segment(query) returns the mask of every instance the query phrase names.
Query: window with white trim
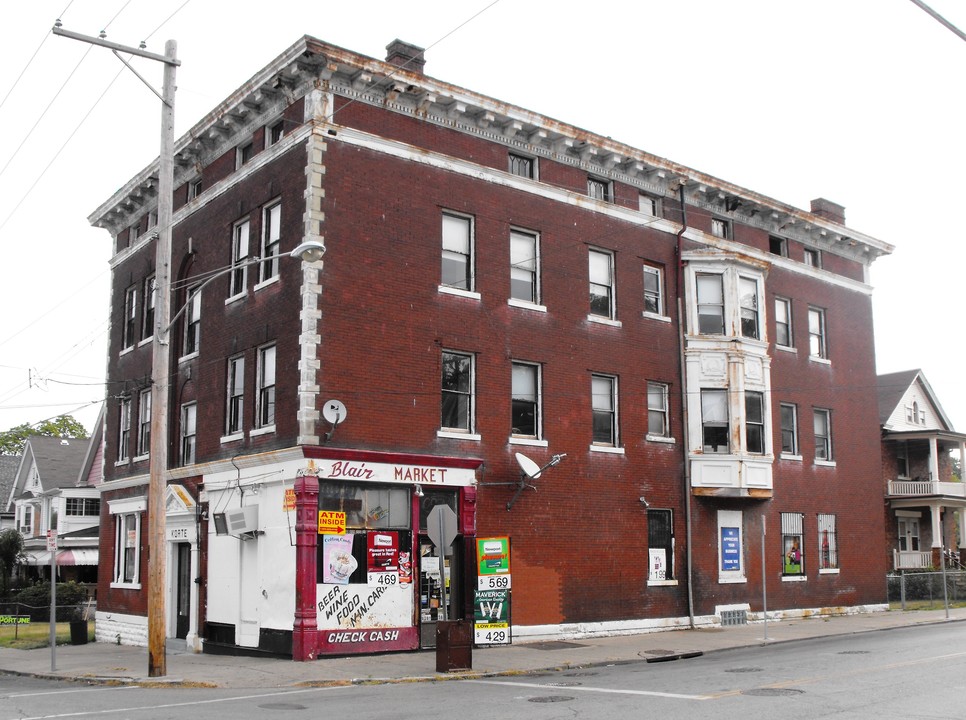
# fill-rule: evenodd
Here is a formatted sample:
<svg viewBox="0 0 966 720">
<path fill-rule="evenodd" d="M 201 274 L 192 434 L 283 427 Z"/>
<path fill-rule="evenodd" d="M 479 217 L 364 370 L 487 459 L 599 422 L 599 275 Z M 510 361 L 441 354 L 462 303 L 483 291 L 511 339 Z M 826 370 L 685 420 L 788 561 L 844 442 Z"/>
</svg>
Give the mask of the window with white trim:
<svg viewBox="0 0 966 720">
<path fill-rule="evenodd" d="M 122 398 L 119 403 L 119 429 L 118 440 L 117 461 L 121 462 L 129 459 L 129 454 L 131 410 L 131 402 L 130 398 Z"/>
<path fill-rule="evenodd" d="M 608 181 L 600 178 L 588 177 L 587 184 L 587 195 L 592 198 L 607 202 L 613 202 L 612 184 Z"/>
<path fill-rule="evenodd" d="M 660 267 L 644 264 L 643 272 L 644 312 L 649 314 L 665 316 L 663 288 L 663 272 Z"/>
<path fill-rule="evenodd" d="M 270 345 L 258 349 L 258 366 L 257 370 L 258 384 L 257 390 L 256 427 L 261 428 L 274 426 L 276 419 L 276 345 Z"/>
<path fill-rule="evenodd" d="M 135 589 L 140 588 L 140 576 L 142 516 L 147 504 L 144 499 L 109 502 L 110 510 L 114 524 L 114 549 L 112 587 Z"/>
<path fill-rule="evenodd" d="M 617 378 L 612 376 L 594 374 L 592 378 L 592 440 L 594 445 L 618 447 L 617 401 Z"/>
<path fill-rule="evenodd" d="M 468 291 L 474 291 L 473 252 L 473 218 L 443 212 L 442 217 L 442 246 L 441 269 L 441 285 L 447 287 Z"/>
<path fill-rule="evenodd" d="M 753 454 L 765 454 L 764 410 L 763 396 L 761 392 L 745 391 L 745 428 L 746 452 Z"/>
<path fill-rule="evenodd" d="M 243 432 L 244 412 L 244 355 L 238 355 L 228 359 L 227 378 L 227 385 L 226 422 L 225 433 L 229 436 Z"/>
<path fill-rule="evenodd" d="M 782 576 L 803 576 L 805 564 L 804 560 L 803 523 L 803 515 L 799 513 L 781 513 L 782 551 Z"/>
<path fill-rule="evenodd" d="M 154 333 L 155 312 L 155 308 L 157 292 L 157 286 L 156 277 L 153 275 L 145 280 L 143 288 L 142 315 L 142 321 L 141 336 L 142 340 L 152 337 Z"/>
<path fill-rule="evenodd" d="M 697 273 L 695 277 L 697 302 L 698 333 L 704 334 L 722 335 L 725 330 L 725 315 L 723 285 L 723 276 L 718 273 Z"/>
<path fill-rule="evenodd" d="M 247 286 L 247 262 L 249 254 L 249 237 L 250 221 L 246 219 L 235 224 L 232 233 L 231 260 L 232 269 L 230 276 L 228 297 L 234 297 L 245 293 Z"/>
<path fill-rule="evenodd" d="M 125 291 L 124 302 L 124 315 L 122 327 L 122 349 L 126 349 L 133 346 L 136 338 L 136 323 L 137 301 L 138 290 L 137 286 L 131 286 Z"/>
<path fill-rule="evenodd" d="M 539 237 L 534 233 L 521 230 L 511 229 L 510 234 L 510 257 L 511 261 L 510 276 L 510 298 L 536 304 L 540 304 L 539 277 Z"/>
<path fill-rule="evenodd" d="M 701 389 L 702 430 L 703 436 L 702 442 L 704 453 L 730 453 L 729 428 L 728 392 L 724 389 Z"/>
<path fill-rule="evenodd" d="M 674 550 L 674 539 L 672 513 L 671 509 L 647 509 L 648 535 L 648 582 L 672 580 L 674 576 L 673 560 Z"/>
<path fill-rule="evenodd" d="M 263 211 L 262 226 L 261 255 L 263 259 L 259 266 L 259 282 L 264 282 L 277 276 L 279 272 L 279 260 L 278 256 L 280 247 L 281 227 L 281 201 L 267 205 Z"/>
<path fill-rule="evenodd" d="M 65 500 L 65 515 L 75 517 L 87 517 L 98 516 L 100 512 L 100 502 L 99 498 L 89 498 L 67 497 Z"/>
<path fill-rule="evenodd" d="M 814 425 L 815 451 L 815 459 L 819 461 L 833 461 L 832 449 L 831 422 L 830 410 L 826 409 L 815 408 L 813 411 Z"/>
<path fill-rule="evenodd" d="M 196 453 L 197 415 L 197 407 L 195 403 L 182 405 L 181 412 L 180 435 L 180 452 L 179 459 L 182 466 L 190 465 L 195 463 Z"/>
<path fill-rule="evenodd" d="M 821 257 L 821 252 L 817 249 L 805 247 L 803 251 L 803 262 L 807 265 L 816 268 L 822 268 Z"/>
<path fill-rule="evenodd" d="M 188 182 L 187 193 L 187 200 L 189 201 L 195 199 L 200 195 L 203 189 L 203 183 L 201 178 L 199 177 Z"/>
<path fill-rule="evenodd" d="M 253 144 L 250 140 L 236 147 L 236 170 L 239 169 L 246 164 L 252 159 L 254 152 L 254 148 Z"/>
<path fill-rule="evenodd" d="M 474 355 L 451 351 L 443 351 L 441 358 L 441 429 L 445 431 L 469 433 L 473 433 L 474 409 Z"/>
<path fill-rule="evenodd" d="M 810 357 L 822 359 L 828 359 L 826 321 L 826 315 L 825 310 L 819 308 L 811 307 L 808 310 L 809 342 L 809 351 Z"/>
<path fill-rule="evenodd" d="M 647 388 L 648 436 L 669 437 L 669 433 L 668 384 L 648 381 Z"/>
<path fill-rule="evenodd" d="M 540 365 L 514 361 L 511 365 L 511 436 L 538 439 L 541 434 L 540 399 Z"/>
<path fill-rule="evenodd" d="M 644 214 L 655 217 L 659 217 L 661 209 L 660 199 L 654 196 L 643 193 L 639 193 L 639 211 Z"/>
<path fill-rule="evenodd" d="M 780 403 L 780 410 L 781 438 L 781 451 L 783 455 L 799 456 L 799 451 L 798 434 L 797 405 L 788 403 Z"/>
<path fill-rule="evenodd" d="M 536 159 L 512 153 L 509 153 L 509 172 L 514 175 L 530 179 L 536 179 Z"/>
<path fill-rule="evenodd" d="M 783 298 L 776 297 L 774 309 L 775 315 L 776 331 L 775 342 L 777 346 L 790 347 L 793 345 L 792 332 L 792 305 L 791 300 Z"/>
<path fill-rule="evenodd" d="M 589 249 L 589 256 L 590 315 L 614 320 L 616 316 L 614 269 L 614 257 L 612 253 L 596 249 Z"/>
<path fill-rule="evenodd" d="M 141 391 L 139 395 L 138 412 L 138 425 L 137 448 L 136 452 L 137 456 L 147 456 L 150 452 L 150 439 L 152 404 L 152 391 L 150 387 Z"/>
<path fill-rule="evenodd" d="M 818 542 L 819 570 L 832 570 L 839 568 L 837 545 L 836 518 L 835 514 L 819 514 L 818 515 Z"/>
<path fill-rule="evenodd" d="M 268 148 L 280 142 L 284 135 L 284 119 L 280 118 L 272 124 L 266 126 L 265 131 L 265 147 Z"/>
<path fill-rule="evenodd" d="M 742 337 L 753 339 L 760 339 L 759 312 L 758 283 L 754 278 L 739 277 L 738 281 L 739 297 L 740 327 Z"/>
<path fill-rule="evenodd" d="M 729 220 L 718 218 L 712 218 L 711 225 L 712 236 L 724 239 L 731 239 L 732 235 L 731 228 L 731 224 Z"/>
<path fill-rule="evenodd" d="M 201 311 L 201 296 L 200 286 L 190 288 L 187 292 L 187 299 L 185 311 L 183 356 L 191 355 L 198 352 L 200 347 Z"/>
</svg>

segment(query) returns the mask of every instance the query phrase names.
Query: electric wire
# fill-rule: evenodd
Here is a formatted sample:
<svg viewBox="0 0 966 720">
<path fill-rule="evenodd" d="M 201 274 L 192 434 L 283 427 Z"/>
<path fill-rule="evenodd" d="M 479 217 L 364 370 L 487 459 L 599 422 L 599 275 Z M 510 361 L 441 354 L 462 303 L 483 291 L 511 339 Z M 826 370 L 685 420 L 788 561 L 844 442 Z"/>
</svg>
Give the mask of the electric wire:
<svg viewBox="0 0 966 720">
<path fill-rule="evenodd" d="M 42 40 L 21 71 L 8 91 L 0 102 L 0 110 L 4 105 L 10 96 L 14 91 L 47 40 L 50 36 L 50 32 L 45 31 Z M 67 6 L 58 16 L 58 19 L 63 18 L 73 3 L 73 0 L 70 0 Z"/>
</svg>

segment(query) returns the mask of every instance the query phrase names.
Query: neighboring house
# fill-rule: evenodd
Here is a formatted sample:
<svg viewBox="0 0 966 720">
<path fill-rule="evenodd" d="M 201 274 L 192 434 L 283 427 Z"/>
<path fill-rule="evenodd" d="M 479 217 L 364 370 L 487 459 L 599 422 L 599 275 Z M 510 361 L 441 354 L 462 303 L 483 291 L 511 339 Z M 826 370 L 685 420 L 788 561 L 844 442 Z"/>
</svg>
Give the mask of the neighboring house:
<svg viewBox="0 0 966 720">
<path fill-rule="evenodd" d="M 18 528 L 24 537 L 24 547 L 29 574 L 35 577 L 50 577 L 51 554 L 48 550 L 48 531 L 56 531 L 58 581 L 72 580 L 88 583 L 96 582 L 98 558 L 98 537 L 100 506 L 98 485 L 100 481 L 101 433 L 95 430 L 91 440 L 34 436 L 28 437 L 10 496 Z"/>
<path fill-rule="evenodd" d="M 129 388 L 107 407 L 97 633 L 104 640 L 147 644 L 151 403 L 164 396 L 168 413 L 164 554 L 165 634 L 199 650 L 325 654 L 411 649 L 432 644 L 437 619 L 472 617 L 479 572 L 510 569 L 513 603 L 507 623 L 517 639 L 665 628 L 761 613 L 764 579 L 769 611 L 791 615 L 823 608 L 878 609 L 886 600 L 881 451 L 876 402 L 870 265 L 893 247 L 846 226 L 843 207 L 819 198 L 808 212 L 624 144 L 423 74 L 423 50 L 396 40 L 383 62 L 304 36 L 217 106 L 176 143 L 170 329 L 156 325 L 157 161 L 126 182 L 89 219 L 114 237 L 108 386 Z M 454 552 L 440 560 L 431 536 L 453 517 Z M 293 248 L 325 238 L 324 260 L 292 260 Z M 152 374 L 152 348 L 154 341 L 170 343 L 171 367 Z M 318 496 L 305 480 L 319 475 Z"/>
<path fill-rule="evenodd" d="M 966 558 L 966 484 L 954 476 L 951 453 L 956 452 L 962 469 L 966 444 L 966 434 L 956 432 L 942 408 L 936 395 L 920 369 L 878 376 L 880 422 L 882 429 L 882 453 L 886 500 L 886 536 L 893 569 L 903 570 L 939 567 L 944 549 L 957 563 Z"/>
<path fill-rule="evenodd" d="M 0 455 L 0 530 L 15 527 L 15 519 L 11 495 L 21 458 L 20 456 L 12 456 Z"/>
</svg>

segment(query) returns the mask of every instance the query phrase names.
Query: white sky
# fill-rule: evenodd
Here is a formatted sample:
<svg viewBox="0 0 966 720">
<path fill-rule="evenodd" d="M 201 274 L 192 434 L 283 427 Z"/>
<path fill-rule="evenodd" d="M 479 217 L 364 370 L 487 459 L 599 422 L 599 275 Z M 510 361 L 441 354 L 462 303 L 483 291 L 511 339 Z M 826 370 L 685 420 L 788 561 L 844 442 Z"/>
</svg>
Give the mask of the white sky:
<svg viewBox="0 0 966 720">
<path fill-rule="evenodd" d="M 91 429 L 106 367 L 110 236 L 88 225 L 86 217 L 158 154 L 160 102 L 135 76 L 124 68 L 109 50 L 48 34 L 59 13 L 66 29 L 93 36 L 107 25 L 108 39 L 162 53 L 165 39 L 177 39 L 180 59 L 175 132 L 179 135 L 304 33 L 380 59 L 388 43 L 397 37 L 427 48 L 427 74 L 607 136 L 806 210 L 813 198 L 824 197 L 845 206 L 848 226 L 897 246 L 894 254 L 873 264 L 878 372 L 922 368 L 955 426 L 966 431 L 966 397 L 960 384 L 963 343 L 958 321 L 966 246 L 962 212 L 966 43 L 908 0 L 599 0 L 593 3 L 551 0 L 490 0 L 339 3 L 280 0 L 230 3 L 201 0 L 38 0 L 7 5 L 0 59 L 0 430 L 70 411 Z M 952 0 L 927 0 L 932 8 L 966 31 L 966 4 Z M 160 89 L 161 65 L 135 59 L 138 70 Z"/>
</svg>

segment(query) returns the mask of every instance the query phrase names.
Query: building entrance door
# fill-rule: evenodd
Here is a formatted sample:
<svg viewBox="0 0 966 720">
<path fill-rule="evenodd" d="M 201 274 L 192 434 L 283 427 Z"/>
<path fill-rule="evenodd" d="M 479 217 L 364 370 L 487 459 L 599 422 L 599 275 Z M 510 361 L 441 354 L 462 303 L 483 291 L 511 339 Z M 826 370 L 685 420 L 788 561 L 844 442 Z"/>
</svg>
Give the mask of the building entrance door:
<svg viewBox="0 0 966 720">
<path fill-rule="evenodd" d="M 190 623 L 191 574 L 191 547 L 189 543 L 178 543 L 176 558 L 177 565 L 176 570 L 177 585 L 176 592 L 176 638 L 181 639 L 187 638 Z"/>
<path fill-rule="evenodd" d="M 914 518 L 898 518 L 898 529 L 899 551 L 919 551 L 920 547 L 919 540 L 919 520 Z"/>
</svg>

